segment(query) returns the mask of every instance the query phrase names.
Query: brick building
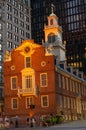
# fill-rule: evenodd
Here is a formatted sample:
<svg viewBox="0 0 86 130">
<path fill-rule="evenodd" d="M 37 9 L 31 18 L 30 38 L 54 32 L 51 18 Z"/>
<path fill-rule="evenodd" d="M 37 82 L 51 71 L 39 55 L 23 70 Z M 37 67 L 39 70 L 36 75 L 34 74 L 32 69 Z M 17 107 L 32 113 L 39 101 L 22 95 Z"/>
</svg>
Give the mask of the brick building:
<svg viewBox="0 0 86 130">
<path fill-rule="evenodd" d="M 55 75 L 54 60 L 53 55 L 46 55 L 45 52 L 45 48 L 42 46 L 36 44 L 32 41 L 28 40 L 27 41 L 23 41 L 23 42 L 19 47 L 12 51 L 11 56 L 5 57 L 7 58 L 4 63 L 4 79 L 5 85 L 4 83 L 5 99 L 5 111 L 6 115 L 25 115 L 23 114 L 27 115 L 29 114 L 28 105 L 32 104 L 35 105 L 34 113 L 37 113 L 41 114 L 45 113 L 47 114 L 55 111 L 53 107 L 52 109 L 52 106 L 55 106 L 55 99 L 56 101 L 55 94 Z M 39 92 L 39 93 L 38 97 L 37 95 L 37 88 Z M 52 98 L 53 96 L 53 100 Z"/>
<path fill-rule="evenodd" d="M 6 51 L 4 63 L 4 85 L 5 111 L 5 115 L 10 116 L 24 116 L 24 117 L 36 115 L 40 116 L 53 114 L 64 115 L 65 119 L 67 120 L 71 120 L 71 119 L 75 120 L 81 118 L 86 118 L 86 82 L 83 78 L 83 74 L 77 70 L 75 70 L 71 67 L 68 68 L 66 65 L 65 51 L 65 47 L 63 43 L 62 42 L 62 30 L 60 26 L 58 24 L 57 16 L 52 12 L 48 18 L 48 24 L 44 29 L 46 37 L 45 38 L 45 43 L 42 45 L 35 44 L 33 40 L 26 40 L 22 41 L 21 45 L 19 46 L 10 53 Z M 33 109 L 29 109 L 31 105 Z"/>
</svg>

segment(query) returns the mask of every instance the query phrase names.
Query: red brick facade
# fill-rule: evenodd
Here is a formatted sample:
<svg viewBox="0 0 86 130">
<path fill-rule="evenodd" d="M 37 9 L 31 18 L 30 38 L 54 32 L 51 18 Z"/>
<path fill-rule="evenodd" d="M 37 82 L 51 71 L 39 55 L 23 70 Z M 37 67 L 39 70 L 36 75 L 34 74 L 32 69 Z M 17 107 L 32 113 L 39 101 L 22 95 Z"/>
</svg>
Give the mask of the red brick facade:
<svg viewBox="0 0 86 130">
<path fill-rule="evenodd" d="M 54 63 L 54 59 L 53 55 L 45 55 L 45 48 L 42 46 L 36 44 L 31 41 L 27 40 L 29 41 L 24 41 L 18 48 L 12 51 L 10 58 L 6 59 L 6 60 L 4 63 L 4 85 L 5 109 L 5 114 L 9 116 L 23 115 L 26 116 L 30 114 L 30 109 L 27 109 L 26 102 L 26 98 L 30 97 L 34 100 L 31 102 L 35 105 L 35 109 L 33 109 L 34 114 L 43 115 L 53 113 L 55 113 L 55 104 L 56 100 L 55 89 L 55 72 Z M 34 91 L 33 93 L 23 92 L 23 93 L 19 95 L 18 92 L 19 89 L 23 89 L 25 87 L 24 83 L 22 86 L 22 71 L 24 70 L 24 74 L 25 73 L 27 73 L 27 77 L 29 75 L 27 72 L 32 71 L 35 73 L 33 74 L 35 78 L 34 77 L 35 82 L 33 81 L 31 82 L 34 82 L 33 89 L 34 87 Z M 41 73 L 46 73 L 47 75 L 47 79 L 44 80 L 47 80 L 47 86 L 45 86 L 41 87 L 40 84 L 40 74 L 43 74 Z M 16 88 L 12 90 L 11 79 L 14 75 L 15 76 L 17 77 Z M 44 95 L 48 96 L 48 101 L 47 99 L 48 104 L 46 107 L 42 107 L 42 96 L 44 96 Z M 29 57 L 28 56 L 30 57 L 31 66 L 28 68 L 25 67 L 25 57 Z M 12 108 L 12 99 L 17 99 L 17 108 L 15 109 Z M 24 52 L 26 47 L 29 47 L 29 45 L 32 52 Z M 39 95 L 37 97 L 36 94 L 36 86 L 37 86 L 39 91 Z"/>
<path fill-rule="evenodd" d="M 54 56 L 50 54 L 46 54 L 45 52 L 45 48 L 42 46 L 36 44 L 32 41 L 28 40 L 27 41 L 23 41 L 23 42 L 18 48 L 14 49 L 4 62 L 4 87 L 5 107 L 5 115 L 10 116 L 16 116 L 16 115 L 25 117 L 35 115 L 48 115 L 52 113 L 55 114 L 64 115 L 65 119 L 68 120 L 75 120 L 79 118 L 86 118 L 86 81 L 72 74 L 72 72 L 69 73 L 68 71 L 59 67 L 55 67 L 54 62 Z M 31 110 L 32 109 L 28 108 L 28 104 L 31 105 L 29 104 L 35 105 L 35 108 Z M 30 64 L 27 60 L 27 68 L 26 65 L 26 60 L 29 56 L 30 60 Z M 25 52 L 26 47 L 27 51 Z M 42 78 L 41 80 L 41 76 L 43 76 Z M 38 89 L 38 93 L 37 95 L 37 91 Z M 26 81 L 25 79 L 26 76 Z M 28 79 L 29 76 L 29 81 Z M 16 78 L 16 83 L 15 81 Z M 28 99 L 29 101 L 26 100 Z"/>
</svg>

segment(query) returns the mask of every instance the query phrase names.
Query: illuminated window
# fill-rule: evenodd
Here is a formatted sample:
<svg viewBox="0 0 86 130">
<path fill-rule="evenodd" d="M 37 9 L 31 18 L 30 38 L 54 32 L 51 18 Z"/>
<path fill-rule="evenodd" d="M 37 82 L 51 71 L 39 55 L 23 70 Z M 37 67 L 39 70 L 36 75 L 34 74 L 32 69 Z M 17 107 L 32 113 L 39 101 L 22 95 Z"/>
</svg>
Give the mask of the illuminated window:
<svg viewBox="0 0 86 130">
<path fill-rule="evenodd" d="M 45 95 L 41 97 L 41 106 L 44 107 L 48 107 L 49 106 L 49 102 L 48 95 Z"/>
<path fill-rule="evenodd" d="M 82 67 L 82 62 L 80 62 L 80 67 Z"/>
<path fill-rule="evenodd" d="M 25 78 L 26 88 L 31 88 L 32 86 L 32 76 L 30 74 L 29 76 L 25 76 Z"/>
<path fill-rule="evenodd" d="M 40 81 L 41 87 L 46 87 L 47 85 L 47 74 L 46 73 L 42 73 L 40 76 Z"/>
<path fill-rule="evenodd" d="M 16 89 L 17 87 L 17 77 L 11 77 L 11 87 L 12 89 Z"/>
<path fill-rule="evenodd" d="M 27 68 L 31 67 L 30 58 L 31 57 L 26 57 L 26 66 Z"/>
<path fill-rule="evenodd" d="M 31 97 L 27 97 L 26 100 L 26 109 L 27 107 L 27 106 L 33 104 L 33 98 Z"/>
<path fill-rule="evenodd" d="M 17 109 L 18 107 L 18 99 L 17 98 L 13 98 L 12 101 L 12 109 Z"/>
</svg>

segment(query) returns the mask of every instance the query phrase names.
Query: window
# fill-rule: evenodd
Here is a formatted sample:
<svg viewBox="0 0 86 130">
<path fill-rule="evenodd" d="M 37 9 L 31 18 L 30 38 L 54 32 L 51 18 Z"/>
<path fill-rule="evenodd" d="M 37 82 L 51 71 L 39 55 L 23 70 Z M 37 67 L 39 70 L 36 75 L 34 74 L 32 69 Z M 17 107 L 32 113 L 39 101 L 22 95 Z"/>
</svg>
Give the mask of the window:
<svg viewBox="0 0 86 130">
<path fill-rule="evenodd" d="M 2 55 L 0 55 L 0 61 L 2 61 Z"/>
<path fill-rule="evenodd" d="M 23 19 L 24 19 L 24 14 L 20 12 L 20 18 Z"/>
<path fill-rule="evenodd" d="M 41 106 L 44 107 L 48 107 L 49 105 L 48 95 L 44 95 L 46 96 L 42 96 L 41 99 Z"/>
<path fill-rule="evenodd" d="M 14 23 L 18 24 L 18 18 L 14 17 L 13 20 Z"/>
<path fill-rule="evenodd" d="M 11 32 L 7 32 L 7 38 L 13 39 L 12 38 L 12 33 Z"/>
<path fill-rule="evenodd" d="M 61 95 L 59 95 L 59 107 L 62 107 L 63 101 L 63 99 Z"/>
<path fill-rule="evenodd" d="M 2 66 L 0 66 L 0 72 L 2 72 Z"/>
<path fill-rule="evenodd" d="M 22 12 L 24 9 L 23 5 L 19 5 L 19 8 Z"/>
<path fill-rule="evenodd" d="M 0 43 L 0 50 L 2 50 L 2 45 Z"/>
<path fill-rule="evenodd" d="M 65 78 L 66 77 L 62 76 L 62 84 L 64 90 L 65 88 Z"/>
<path fill-rule="evenodd" d="M 26 88 L 31 88 L 32 86 L 32 75 L 28 75 L 30 76 L 25 76 L 25 80 Z"/>
<path fill-rule="evenodd" d="M 14 35 L 14 41 L 18 42 L 19 41 L 19 37 L 16 35 Z"/>
<path fill-rule="evenodd" d="M 18 27 L 17 26 L 13 26 L 13 28 L 14 32 L 18 33 Z"/>
<path fill-rule="evenodd" d="M 46 87 L 47 85 L 47 73 L 43 73 L 41 74 L 40 75 L 40 81 L 41 87 Z"/>
<path fill-rule="evenodd" d="M 31 57 L 26 57 L 26 68 L 27 68 L 31 67 L 30 58 Z"/>
<path fill-rule="evenodd" d="M 13 98 L 12 101 L 12 109 L 17 109 L 18 107 L 18 99 L 17 98 Z"/>
<path fill-rule="evenodd" d="M 2 38 L 2 34 L 0 34 L 0 41 Z"/>
<path fill-rule="evenodd" d="M 26 109 L 27 107 L 27 106 L 33 104 L 33 98 L 31 97 L 27 97 L 26 100 Z"/>
<path fill-rule="evenodd" d="M 26 29 L 29 30 L 29 25 L 26 24 Z"/>
<path fill-rule="evenodd" d="M 14 15 L 18 16 L 18 10 L 14 8 Z"/>
<path fill-rule="evenodd" d="M 52 33 L 51 32 L 48 36 L 48 42 L 50 43 L 55 42 L 55 35 Z"/>
<path fill-rule="evenodd" d="M 17 87 L 17 77 L 11 77 L 11 87 L 12 89 L 16 89 Z"/>
<path fill-rule="evenodd" d="M 29 9 L 25 8 L 25 13 L 28 14 L 29 14 Z"/>
<path fill-rule="evenodd" d="M 21 29 L 19 30 L 21 35 L 24 36 L 24 30 Z"/>
<path fill-rule="evenodd" d="M 7 14 L 7 20 L 8 18 L 11 22 L 12 20 L 12 15 L 11 14 Z"/>
<path fill-rule="evenodd" d="M 63 100 L 64 108 L 66 108 L 66 98 L 67 97 L 63 96 Z"/>
<path fill-rule="evenodd" d="M 20 26 L 23 27 L 24 27 L 24 22 L 22 21 L 20 21 Z"/>
<path fill-rule="evenodd" d="M 12 30 L 12 24 L 11 23 L 7 23 L 7 29 Z"/>
<path fill-rule="evenodd" d="M 12 48 L 12 42 L 8 41 L 7 42 L 7 48 Z"/>
<path fill-rule="evenodd" d="M 30 38 L 30 34 L 26 32 L 26 38 L 30 39 L 28 38 Z"/>
<path fill-rule="evenodd" d="M 50 25 L 53 25 L 53 19 L 50 20 Z"/>
<path fill-rule="evenodd" d="M 0 31 L 2 28 L 2 24 L 0 22 Z"/>
<path fill-rule="evenodd" d="M 7 10 L 11 12 L 12 12 L 12 5 L 11 7 L 8 3 L 7 6 Z"/>
<path fill-rule="evenodd" d="M 29 22 L 29 17 L 25 16 L 25 21 L 28 22 Z"/>
</svg>

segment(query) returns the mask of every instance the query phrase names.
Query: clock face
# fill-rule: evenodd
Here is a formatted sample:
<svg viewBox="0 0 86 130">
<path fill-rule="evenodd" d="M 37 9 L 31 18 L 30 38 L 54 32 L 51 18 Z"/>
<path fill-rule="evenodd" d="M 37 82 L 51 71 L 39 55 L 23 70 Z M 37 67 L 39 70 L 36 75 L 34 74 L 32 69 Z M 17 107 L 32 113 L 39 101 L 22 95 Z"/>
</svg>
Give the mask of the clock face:
<svg viewBox="0 0 86 130">
<path fill-rule="evenodd" d="M 25 51 L 27 54 L 30 50 L 30 48 L 29 47 L 25 47 Z"/>
</svg>

